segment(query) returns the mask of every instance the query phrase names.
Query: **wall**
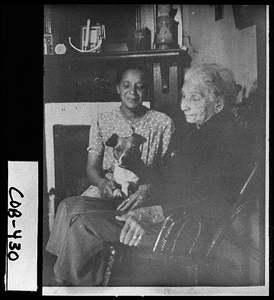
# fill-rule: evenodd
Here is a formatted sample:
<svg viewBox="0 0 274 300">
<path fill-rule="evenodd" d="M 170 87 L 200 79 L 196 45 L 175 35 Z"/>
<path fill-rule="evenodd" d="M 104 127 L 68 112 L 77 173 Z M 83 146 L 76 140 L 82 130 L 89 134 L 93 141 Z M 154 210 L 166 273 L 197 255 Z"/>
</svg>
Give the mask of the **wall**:
<svg viewBox="0 0 274 300">
<path fill-rule="evenodd" d="M 257 56 L 256 33 L 256 26 L 254 25 L 240 30 L 236 28 L 232 7 L 232 5 L 224 5 L 224 13 L 222 19 L 215 21 L 215 5 L 172 5 L 173 8 L 178 9 L 175 19 L 179 23 L 178 30 L 178 41 L 180 46 L 184 45 L 189 48 L 189 52 L 192 57 L 192 64 L 208 62 L 214 62 L 221 63 L 228 67 L 234 72 L 237 83 L 241 84 L 246 90 L 246 94 L 243 90 L 239 95 L 239 98 L 248 96 L 250 92 L 256 88 L 257 82 Z M 151 45 L 153 49 L 153 39 L 155 32 L 156 5 L 141 5 L 141 27 L 147 27 L 151 30 L 152 36 Z M 179 97 L 175 92 L 170 95 L 165 95 L 157 93 L 158 102 L 164 102 L 168 101 L 170 97 Z"/>
<path fill-rule="evenodd" d="M 172 5 L 173 8 L 178 9 L 175 19 L 179 23 L 178 30 L 178 41 L 180 46 L 184 45 L 188 47 L 193 60 L 191 64 L 207 62 L 214 62 L 221 63 L 231 68 L 235 75 L 237 82 L 247 89 L 247 96 L 256 83 L 257 79 L 257 72 L 256 29 L 255 25 L 239 30 L 236 28 L 233 14 L 232 5 L 224 5 L 224 14 L 221 20 L 215 21 L 215 5 Z M 155 25 L 156 5 L 141 5 L 141 27 L 147 27 L 151 30 L 152 36 L 151 45 L 153 49 L 153 38 L 155 31 Z"/>
<path fill-rule="evenodd" d="M 207 62 L 214 62 L 221 63 L 231 68 L 235 75 L 237 83 L 238 83 L 250 90 L 257 79 L 257 64 L 256 41 L 256 29 L 255 25 L 239 30 L 235 27 L 235 23 L 232 9 L 232 5 L 224 5 L 224 18 L 215 22 L 215 5 L 182 5 L 183 15 L 183 35 L 189 37 L 184 37 L 184 44 L 189 47 L 191 55 L 193 59 L 192 64 Z"/>
</svg>

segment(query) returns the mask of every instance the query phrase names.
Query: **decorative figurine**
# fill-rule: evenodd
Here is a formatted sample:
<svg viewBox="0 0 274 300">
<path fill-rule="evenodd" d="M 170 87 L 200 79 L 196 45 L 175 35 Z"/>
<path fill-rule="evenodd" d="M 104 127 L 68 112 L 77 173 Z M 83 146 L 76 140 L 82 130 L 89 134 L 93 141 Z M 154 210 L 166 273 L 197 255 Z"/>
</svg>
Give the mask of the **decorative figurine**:
<svg viewBox="0 0 274 300">
<path fill-rule="evenodd" d="M 160 49 L 164 50 L 166 49 L 177 48 L 176 41 L 178 37 L 176 37 L 177 28 L 178 24 L 179 23 L 174 20 L 174 16 L 176 15 L 177 10 L 173 9 L 170 5 L 158 5 L 157 29 L 156 34 L 156 39 L 155 43 L 156 45 L 156 49 Z"/>
</svg>

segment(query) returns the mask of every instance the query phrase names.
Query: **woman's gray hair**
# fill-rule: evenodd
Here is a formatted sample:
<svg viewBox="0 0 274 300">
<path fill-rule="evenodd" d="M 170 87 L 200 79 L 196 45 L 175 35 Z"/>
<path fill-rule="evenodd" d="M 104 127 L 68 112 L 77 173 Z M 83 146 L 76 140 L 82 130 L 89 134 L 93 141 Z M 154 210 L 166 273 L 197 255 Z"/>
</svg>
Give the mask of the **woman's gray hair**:
<svg viewBox="0 0 274 300">
<path fill-rule="evenodd" d="M 185 74 L 185 81 L 191 76 L 195 74 L 195 75 L 200 77 L 208 88 L 212 91 L 216 97 L 220 96 L 224 98 L 226 105 L 232 105 L 236 103 L 236 99 L 238 94 L 242 87 L 236 83 L 234 75 L 232 71 L 225 67 L 221 65 L 214 63 L 209 64 L 205 64 L 197 66 L 191 67 Z"/>
</svg>

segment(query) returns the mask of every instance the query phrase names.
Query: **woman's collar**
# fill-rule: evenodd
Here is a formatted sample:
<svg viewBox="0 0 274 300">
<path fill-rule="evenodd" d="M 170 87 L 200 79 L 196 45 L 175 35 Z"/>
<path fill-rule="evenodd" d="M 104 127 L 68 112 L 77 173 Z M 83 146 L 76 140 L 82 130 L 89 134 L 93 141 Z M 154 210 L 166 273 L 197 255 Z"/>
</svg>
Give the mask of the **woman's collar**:
<svg viewBox="0 0 274 300">
<path fill-rule="evenodd" d="M 212 117 L 202 124 L 196 124 L 197 129 L 199 130 L 210 127 L 214 126 L 219 123 L 224 123 L 228 121 L 231 121 L 233 116 L 232 112 L 228 109 L 224 109 L 218 113 L 214 114 Z"/>
</svg>

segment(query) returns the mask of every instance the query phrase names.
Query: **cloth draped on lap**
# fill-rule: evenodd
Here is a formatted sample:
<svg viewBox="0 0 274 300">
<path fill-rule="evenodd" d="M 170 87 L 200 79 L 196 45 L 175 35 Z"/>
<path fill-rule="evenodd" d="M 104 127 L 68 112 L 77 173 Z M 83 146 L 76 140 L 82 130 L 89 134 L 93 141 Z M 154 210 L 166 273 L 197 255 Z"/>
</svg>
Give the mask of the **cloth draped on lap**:
<svg viewBox="0 0 274 300">
<path fill-rule="evenodd" d="M 104 278 L 104 273 L 108 254 L 103 244 L 109 242 L 119 242 L 120 233 L 124 223 L 117 220 L 115 216 L 125 214 L 115 208 L 122 202 L 119 200 L 110 200 L 93 198 L 81 196 L 68 198 L 62 201 L 59 206 L 57 211 L 53 229 L 46 247 L 46 250 L 56 255 L 57 259 L 54 268 L 54 272 L 56 276 L 74 285 L 81 286 L 97 286 L 101 284 Z M 156 237 L 152 238 L 149 234 L 143 241 L 143 246 L 151 245 L 151 241 L 155 241 Z"/>
</svg>

